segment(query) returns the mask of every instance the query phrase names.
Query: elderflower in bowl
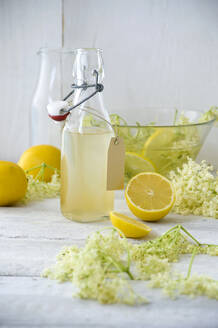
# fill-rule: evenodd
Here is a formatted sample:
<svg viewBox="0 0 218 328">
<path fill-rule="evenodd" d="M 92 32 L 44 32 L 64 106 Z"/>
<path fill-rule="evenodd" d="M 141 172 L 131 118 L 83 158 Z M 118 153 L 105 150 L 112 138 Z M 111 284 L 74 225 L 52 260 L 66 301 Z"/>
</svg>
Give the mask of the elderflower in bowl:
<svg viewBox="0 0 218 328">
<path fill-rule="evenodd" d="M 111 120 L 119 136 L 123 137 L 126 151 L 125 168 L 125 179 L 127 181 L 138 173 L 145 171 L 155 171 L 163 175 L 167 176 L 170 171 L 182 166 L 186 162 L 188 157 L 194 159 L 196 158 L 211 128 L 218 117 L 218 112 L 217 108 L 212 108 L 207 112 L 192 110 L 180 111 L 176 109 L 152 108 L 147 108 L 137 111 L 129 111 L 130 114 L 128 122 L 117 114 L 111 114 Z"/>
</svg>

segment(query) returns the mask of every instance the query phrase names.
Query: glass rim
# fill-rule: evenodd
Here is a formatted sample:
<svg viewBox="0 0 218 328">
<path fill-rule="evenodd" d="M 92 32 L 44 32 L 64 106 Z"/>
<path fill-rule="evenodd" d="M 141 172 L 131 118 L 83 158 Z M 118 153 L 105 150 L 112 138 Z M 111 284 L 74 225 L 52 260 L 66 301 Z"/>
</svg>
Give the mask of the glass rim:
<svg viewBox="0 0 218 328">
<path fill-rule="evenodd" d="M 79 52 L 84 53 L 82 52 L 87 52 L 91 51 L 98 52 L 102 53 L 104 51 L 102 49 L 98 48 L 75 48 L 74 50 L 75 52 Z"/>
<path fill-rule="evenodd" d="M 123 128 L 127 127 L 132 128 L 144 128 L 148 127 L 159 128 L 173 128 L 190 127 L 194 127 L 206 125 L 210 125 L 214 123 L 216 121 L 216 117 L 215 116 L 211 119 L 203 122 L 195 122 L 184 124 L 177 124 L 179 125 L 171 124 L 167 125 L 167 124 L 160 125 L 156 124 L 144 124 L 140 125 L 134 124 L 118 124 L 116 125 L 114 124 L 112 125 L 118 127 Z M 159 107 L 146 107 L 148 110 L 148 108 L 156 110 L 162 110 L 160 109 L 171 110 L 175 109 L 176 108 L 168 107 L 163 107 L 165 108 Z M 204 114 L 204 111 L 202 110 L 191 109 L 188 109 L 184 110 L 184 115 L 185 113 L 186 112 L 191 112 L 189 111 L 197 112 L 203 114 Z"/>
<path fill-rule="evenodd" d="M 214 119 L 203 122 L 197 123 L 184 124 L 172 125 L 153 125 L 149 124 L 145 125 L 130 125 L 132 124 L 120 125 L 112 124 L 113 126 L 121 128 L 152 128 L 179 128 L 190 127 L 194 126 L 194 127 L 206 125 L 209 125 L 215 122 L 216 120 L 216 118 L 214 118 Z"/>
<path fill-rule="evenodd" d="M 91 51 L 95 51 L 97 53 L 101 53 L 103 52 L 102 49 L 98 48 L 66 48 L 62 47 L 58 48 L 41 47 L 37 52 L 37 54 L 52 53 L 71 53 L 77 53 L 77 52 L 81 53 L 85 52 L 84 53 Z"/>
</svg>

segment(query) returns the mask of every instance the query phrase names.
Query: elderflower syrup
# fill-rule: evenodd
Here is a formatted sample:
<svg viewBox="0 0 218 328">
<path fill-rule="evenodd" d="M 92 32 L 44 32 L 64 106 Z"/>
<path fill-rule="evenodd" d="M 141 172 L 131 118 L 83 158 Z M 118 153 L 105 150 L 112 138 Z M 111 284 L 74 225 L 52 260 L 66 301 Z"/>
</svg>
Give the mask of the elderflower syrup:
<svg viewBox="0 0 218 328">
<path fill-rule="evenodd" d="M 109 116 L 104 106 L 102 94 L 103 87 L 100 83 L 103 79 L 104 74 L 102 57 L 100 49 L 76 49 L 73 67 L 73 79 L 75 90 L 73 101 L 74 108 L 67 117 L 62 134 L 61 186 L 61 210 L 63 215 L 69 219 L 81 222 L 85 222 L 96 221 L 109 216 L 109 212 L 113 210 L 114 198 L 114 191 L 107 191 L 107 173 L 108 151 L 111 139 L 114 135 Z"/>
<path fill-rule="evenodd" d="M 66 129 L 63 134 L 62 144 L 63 142 L 61 169 L 61 209 L 64 216 L 73 220 L 84 222 L 96 220 L 102 217 L 108 216 L 113 207 L 114 195 L 113 191 L 106 191 L 107 175 L 107 153 L 110 141 L 113 134 L 109 131 L 99 128 L 85 128 L 82 134 L 77 131 L 70 131 Z"/>
</svg>

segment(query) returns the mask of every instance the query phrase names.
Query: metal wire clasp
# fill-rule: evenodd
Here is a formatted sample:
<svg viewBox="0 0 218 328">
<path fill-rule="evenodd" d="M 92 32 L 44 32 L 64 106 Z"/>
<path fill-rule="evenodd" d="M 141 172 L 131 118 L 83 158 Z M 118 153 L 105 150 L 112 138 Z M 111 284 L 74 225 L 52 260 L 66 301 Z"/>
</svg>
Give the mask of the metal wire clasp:
<svg viewBox="0 0 218 328">
<path fill-rule="evenodd" d="M 83 91 L 88 90 L 86 89 L 94 87 L 95 89 L 95 91 L 90 95 L 81 100 L 80 102 L 66 110 L 62 109 L 61 112 L 65 114 L 70 112 L 73 109 L 79 106 L 94 96 L 99 92 L 101 92 L 105 89 L 104 88 L 103 84 L 99 83 L 98 80 L 99 74 L 97 70 L 94 70 L 93 74 L 97 75 L 96 76 L 96 83 L 94 84 L 90 84 L 86 83 L 86 82 L 80 85 L 73 84 L 70 86 L 74 89 L 63 99 L 65 101 L 74 93 L 76 89 L 83 89 Z"/>
<path fill-rule="evenodd" d="M 90 95 L 86 97 L 78 103 L 75 105 L 67 109 L 61 109 L 60 112 L 61 115 L 66 116 L 69 114 L 72 109 L 74 109 L 82 104 L 95 95 L 99 92 L 101 92 L 105 89 L 104 88 L 103 84 L 99 83 L 98 84 L 98 80 L 99 74 L 97 70 L 93 70 L 95 71 L 93 72 L 96 76 L 96 83 L 90 85 L 86 83 L 81 84 L 83 85 L 79 85 L 73 84 L 71 85 L 73 89 L 63 100 L 65 101 L 74 93 L 76 89 L 83 89 L 84 91 L 91 87 L 95 87 L 95 91 Z M 108 124 L 110 125 L 114 132 L 115 136 L 114 144 L 119 144 L 119 139 L 118 135 L 117 130 L 110 122 L 96 113 L 92 113 L 92 115 L 93 115 L 104 121 Z M 85 112 L 90 113 L 90 111 L 84 108 L 81 108 L 81 110 Z"/>
</svg>

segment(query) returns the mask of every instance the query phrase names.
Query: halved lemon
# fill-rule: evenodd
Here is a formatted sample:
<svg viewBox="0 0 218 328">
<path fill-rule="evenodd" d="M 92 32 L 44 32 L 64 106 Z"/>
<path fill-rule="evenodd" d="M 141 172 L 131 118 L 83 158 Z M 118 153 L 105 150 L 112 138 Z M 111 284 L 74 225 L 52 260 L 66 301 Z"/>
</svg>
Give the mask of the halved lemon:
<svg viewBox="0 0 218 328">
<path fill-rule="evenodd" d="M 157 173 L 153 172 L 145 172 L 137 175 L 131 179 L 127 185 L 125 192 L 125 195 L 128 207 L 135 216 L 143 220 L 150 221 L 156 221 L 162 218 L 168 214 L 173 205 L 175 201 L 175 193 L 172 185 L 170 181 L 164 177 Z"/>
<path fill-rule="evenodd" d="M 145 143 L 144 148 L 142 152 L 142 155 L 150 160 L 157 169 L 158 172 L 165 172 L 165 168 L 169 165 L 169 160 L 170 154 L 174 151 L 173 146 L 173 144 L 176 138 L 174 129 L 170 128 L 171 127 L 167 128 L 163 127 L 165 128 L 160 128 L 155 131 L 147 140 Z"/>
<path fill-rule="evenodd" d="M 132 152 L 126 152 L 125 157 L 125 174 L 130 178 L 134 176 L 139 173 L 144 172 L 155 172 L 155 168 L 152 162 L 148 159 L 136 153 Z"/>
<path fill-rule="evenodd" d="M 145 152 L 149 150 L 150 149 L 157 149 L 159 150 L 172 144 L 172 143 L 175 139 L 175 135 L 174 128 L 173 130 L 170 126 L 169 128 L 163 127 L 164 128 L 159 128 L 149 137 L 145 143 L 144 150 Z"/>
<path fill-rule="evenodd" d="M 115 227 L 122 231 L 124 235 L 128 238 L 141 238 L 147 235 L 152 229 L 143 223 L 140 222 L 123 214 L 115 212 L 111 212 L 110 214 L 110 218 L 113 225 Z"/>
</svg>

